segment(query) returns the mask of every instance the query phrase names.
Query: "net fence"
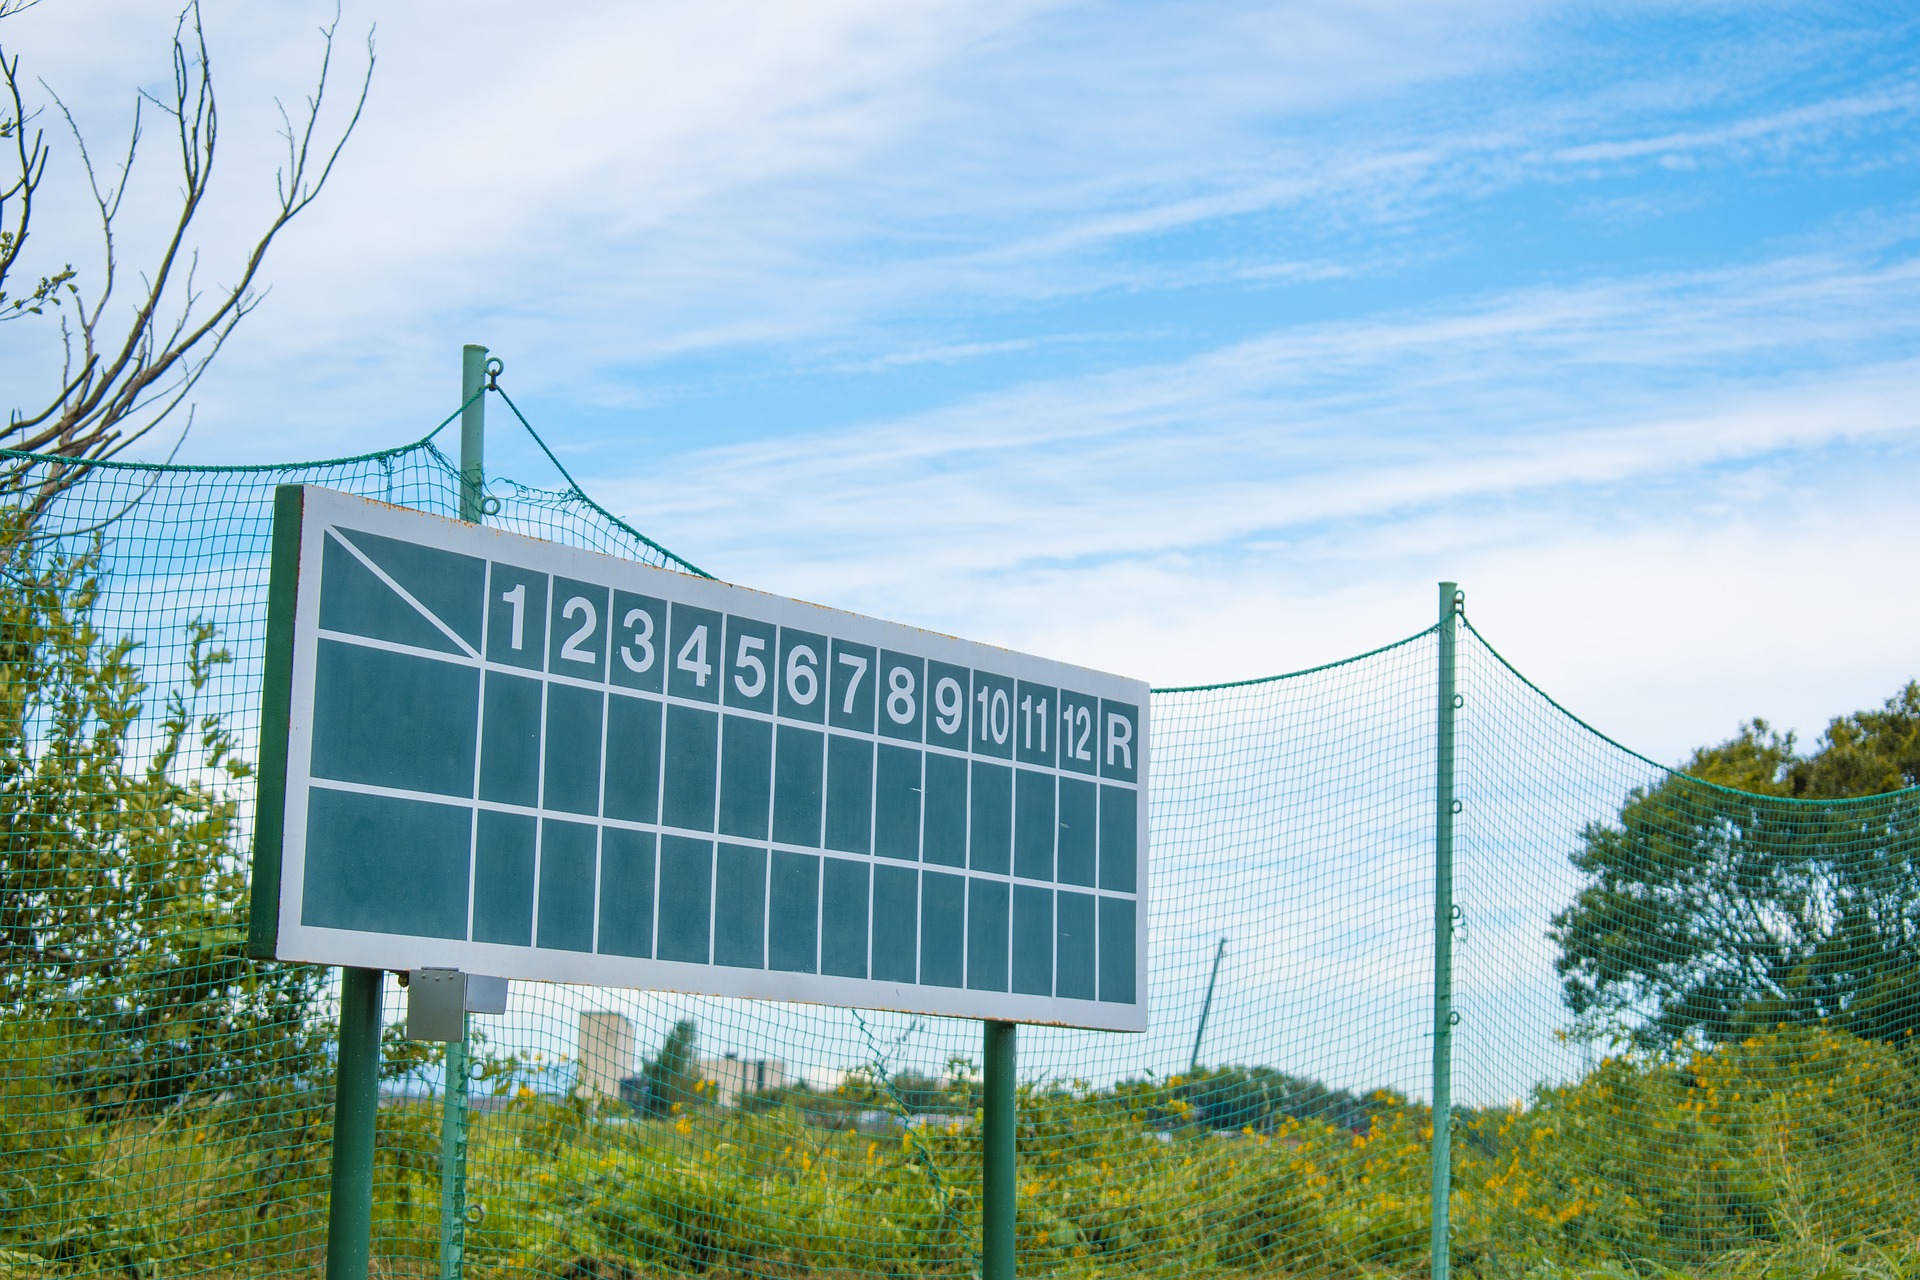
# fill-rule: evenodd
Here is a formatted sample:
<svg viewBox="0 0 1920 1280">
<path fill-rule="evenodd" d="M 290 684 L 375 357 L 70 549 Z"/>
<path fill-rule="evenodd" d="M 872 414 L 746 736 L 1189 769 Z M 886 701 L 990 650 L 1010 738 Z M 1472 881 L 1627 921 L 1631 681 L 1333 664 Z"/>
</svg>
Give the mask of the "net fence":
<svg viewBox="0 0 1920 1280">
<path fill-rule="evenodd" d="M 1762 750 L 1742 791 L 1672 772 L 1604 738 L 1552 703 L 1467 624 L 1457 645 L 1451 1264 L 1464 1274 L 1910 1274 L 1920 1265 L 1919 848 L 1913 769 L 1809 788 Z M 338 975 L 243 958 L 273 486 L 309 482 L 450 516 L 459 508 L 458 468 L 429 441 L 382 453 L 302 466 L 225 469 L 0 460 L 0 1277 L 320 1275 L 323 1267 Z M 1150 1031 L 1128 1036 L 1028 1026 L 1019 1032 L 1018 1251 L 1023 1274 L 1411 1275 L 1427 1271 L 1431 1189 L 1438 628 L 1348 661 L 1282 677 L 1154 694 Z M 506 1014 L 472 1020 L 463 1274 L 479 1277 L 966 1276 L 979 1271 L 981 1028 L 963 1020 L 629 991 L 515 983 Z M 375 1169 L 374 1275 L 440 1276 L 444 1047 L 401 1037 L 405 995 L 389 977 Z M 493 525 L 594 550 L 690 570 L 580 492 L 492 481 Z"/>
</svg>

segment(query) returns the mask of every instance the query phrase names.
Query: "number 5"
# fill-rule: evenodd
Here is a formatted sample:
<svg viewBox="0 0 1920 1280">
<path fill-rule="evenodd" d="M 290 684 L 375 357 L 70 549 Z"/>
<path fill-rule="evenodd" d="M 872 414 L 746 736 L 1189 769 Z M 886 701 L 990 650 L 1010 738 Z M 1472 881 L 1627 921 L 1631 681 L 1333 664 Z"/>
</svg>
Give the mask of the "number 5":
<svg viewBox="0 0 1920 1280">
<path fill-rule="evenodd" d="M 758 696 L 766 686 L 766 667 L 756 654 L 765 648 L 764 638 L 742 635 L 739 641 L 735 663 L 736 668 L 752 670 L 752 678 L 750 682 L 740 669 L 735 672 L 736 687 L 742 696 L 750 699 Z"/>
</svg>

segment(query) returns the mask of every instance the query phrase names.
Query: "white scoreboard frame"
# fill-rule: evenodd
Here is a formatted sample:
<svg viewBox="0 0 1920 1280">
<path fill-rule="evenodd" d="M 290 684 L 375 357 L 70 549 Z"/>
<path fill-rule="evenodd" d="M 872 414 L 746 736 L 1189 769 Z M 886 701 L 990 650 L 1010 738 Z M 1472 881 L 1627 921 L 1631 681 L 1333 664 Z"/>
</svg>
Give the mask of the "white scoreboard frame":
<svg viewBox="0 0 1920 1280">
<path fill-rule="evenodd" d="M 284 486 L 276 503 L 251 951 L 262 958 L 394 970 L 440 966 L 515 979 L 647 989 L 1134 1032 L 1146 1030 L 1148 1009 L 1148 926 L 1150 885 L 1148 795 L 1151 743 L 1148 686 L 1143 682 L 383 503 L 313 486 Z M 328 529 L 344 523 L 350 529 L 769 623 L 1137 706 L 1136 826 L 1134 1000 L 1127 1003 L 685 962 L 324 927 L 303 923 L 302 913 L 320 618 L 320 568 Z M 484 637 L 477 658 L 435 653 L 437 659 L 488 669 Z M 873 865 L 928 866 L 868 856 Z M 933 868 L 971 876 L 967 868 Z"/>
</svg>

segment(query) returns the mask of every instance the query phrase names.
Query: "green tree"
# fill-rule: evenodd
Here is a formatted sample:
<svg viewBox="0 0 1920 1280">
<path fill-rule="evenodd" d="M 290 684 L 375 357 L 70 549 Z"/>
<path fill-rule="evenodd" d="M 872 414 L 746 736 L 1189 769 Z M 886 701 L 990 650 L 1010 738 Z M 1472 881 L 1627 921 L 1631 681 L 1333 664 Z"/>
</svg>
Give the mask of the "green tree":
<svg viewBox="0 0 1920 1280">
<path fill-rule="evenodd" d="M 133 1114 L 163 1107 L 189 1094 L 245 1090 L 258 1078 L 315 1079 L 325 1066 L 324 1044 L 313 1017 L 323 970 L 254 963 L 245 956 L 247 858 L 242 844 L 241 802 L 252 767 L 237 757 L 226 720 L 195 706 L 213 673 L 232 659 L 206 622 L 189 623 L 187 684 L 166 694 L 155 718 L 145 718 L 147 692 L 133 639 L 104 635 L 94 618 L 101 595 L 97 546 L 79 554 L 37 554 L 25 512 L 0 513 L 0 545 L 12 548 L 0 569 L 0 1020 L 32 1026 L 43 1047 L 57 1049 L 65 1090 L 81 1095 L 96 1114 Z"/>
<path fill-rule="evenodd" d="M 683 1019 L 676 1022 L 667 1035 L 658 1054 L 644 1065 L 641 1074 L 643 1093 L 634 1103 L 648 1116 L 668 1115 L 675 1105 L 687 1106 L 698 1100 L 700 1095 L 696 1088 L 700 1081 L 696 1057 L 697 1027 L 693 1020 Z"/>
<path fill-rule="evenodd" d="M 1834 719 L 1810 753 L 1760 719 L 1744 725 L 1734 739 L 1696 751 L 1684 770 L 1630 794 L 1615 822 L 1589 824 L 1573 862 L 1588 880 L 1574 903 L 1554 917 L 1550 935 L 1559 945 L 1563 995 L 1581 1033 L 1659 1050 L 1692 1038 L 1718 1044 L 1782 1025 L 1826 1024 L 1875 1040 L 1901 1041 L 1920 1028 L 1920 795 L 1910 790 L 1920 783 L 1920 683 L 1910 683 L 1880 708 Z"/>
</svg>

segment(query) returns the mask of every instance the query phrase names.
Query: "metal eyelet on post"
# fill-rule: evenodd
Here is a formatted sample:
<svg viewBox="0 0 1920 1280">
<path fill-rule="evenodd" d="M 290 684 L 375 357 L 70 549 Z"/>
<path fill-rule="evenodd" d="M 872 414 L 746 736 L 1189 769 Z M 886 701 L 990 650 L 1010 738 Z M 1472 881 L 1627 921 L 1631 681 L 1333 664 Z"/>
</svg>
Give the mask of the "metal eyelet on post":
<svg viewBox="0 0 1920 1280">
<path fill-rule="evenodd" d="M 489 517 L 497 515 L 502 510 L 502 502 L 498 497 L 489 494 L 482 497 L 480 504 L 480 510 L 483 515 Z"/>
</svg>

